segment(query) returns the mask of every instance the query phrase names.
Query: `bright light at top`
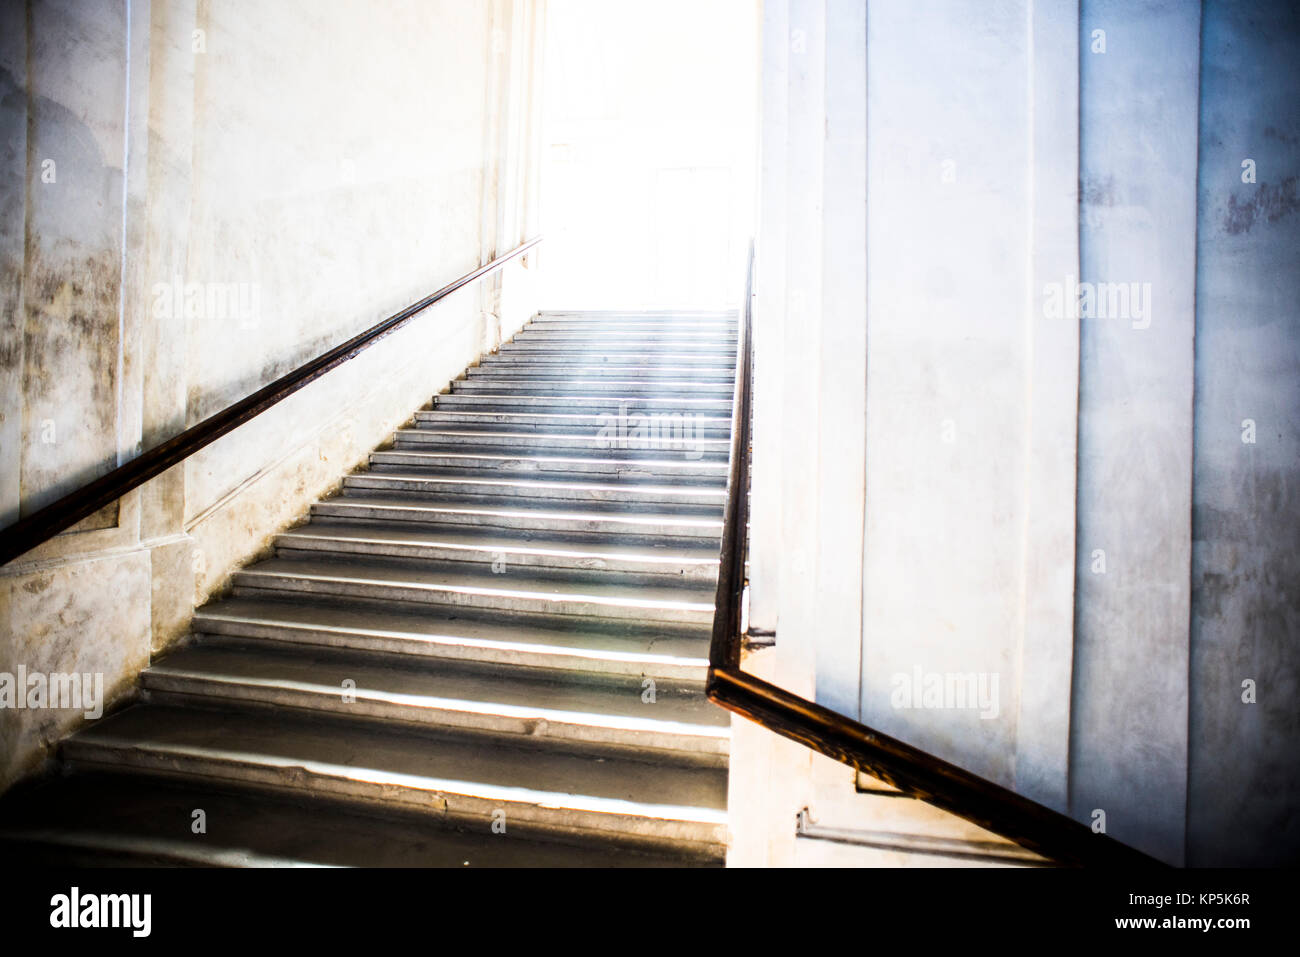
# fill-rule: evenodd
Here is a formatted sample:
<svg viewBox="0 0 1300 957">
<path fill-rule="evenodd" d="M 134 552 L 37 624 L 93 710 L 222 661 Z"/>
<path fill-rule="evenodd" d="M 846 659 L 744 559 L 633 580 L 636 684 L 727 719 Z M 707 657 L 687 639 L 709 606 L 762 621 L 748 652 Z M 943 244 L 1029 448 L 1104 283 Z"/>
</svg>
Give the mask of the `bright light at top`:
<svg viewBox="0 0 1300 957">
<path fill-rule="evenodd" d="M 758 89 L 758 3 L 753 0 L 659 0 L 652 4 L 605 0 L 553 0 L 548 4 L 545 73 L 541 227 L 547 238 L 544 308 L 720 307 L 739 301 L 744 252 L 753 227 Z"/>
</svg>

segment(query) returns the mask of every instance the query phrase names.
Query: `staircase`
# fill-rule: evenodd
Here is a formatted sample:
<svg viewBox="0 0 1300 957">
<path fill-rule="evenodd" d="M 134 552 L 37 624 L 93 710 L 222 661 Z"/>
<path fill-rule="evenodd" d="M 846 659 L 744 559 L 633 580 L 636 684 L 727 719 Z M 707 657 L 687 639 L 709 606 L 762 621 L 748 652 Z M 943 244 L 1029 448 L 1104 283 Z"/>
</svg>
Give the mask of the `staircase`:
<svg viewBox="0 0 1300 957">
<path fill-rule="evenodd" d="M 7 859 L 82 864 L 569 866 L 719 865 L 725 854 L 729 716 L 703 696 L 724 503 L 736 343 L 735 317 L 726 313 L 545 313 L 454 382 L 330 498 L 312 505 L 308 522 L 277 535 L 273 557 L 235 572 L 231 593 L 197 610 L 190 639 L 144 672 L 137 701 L 62 742 L 59 774 L 21 785 L 0 801 L 0 846 Z"/>
</svg>

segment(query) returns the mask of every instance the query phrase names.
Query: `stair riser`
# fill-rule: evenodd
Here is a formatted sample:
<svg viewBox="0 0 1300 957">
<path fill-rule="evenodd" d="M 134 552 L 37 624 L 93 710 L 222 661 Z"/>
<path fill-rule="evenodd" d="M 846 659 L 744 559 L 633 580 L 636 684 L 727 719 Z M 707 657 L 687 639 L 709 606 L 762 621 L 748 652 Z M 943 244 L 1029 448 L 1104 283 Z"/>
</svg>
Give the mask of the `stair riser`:
<svg viewBox="0 0 1300 957">
<path fill-rule="evenodd" d="M 556 646 L 534 646 L 482 640 L 453 639 L 448 636 L 428 640 L 306 627 L 293 627 L 265 622 L 230 620 L 199 614 L 194 619 L 193 631 L 205 642 L 271 642 L 288 647 L 320 648 L 514 667 L 581 672 L 600 676 L 645 677 L 699 685 L 702 692 L 707 672 L 707 661 L 703 658 L 684 662 L 679 659 L 666 660 L 642 655 L 619 657 L 606 653 L 588 652 Z"/>
<path fill-rule="evenodd" d="M 638 728 L 603 727 L 546 717 L 517 717 L 512 715 L 464 711 L 433 705 L 420 706 L 388 701 L 357 689 L 354 702 L 346 703 L 338 690 L 271 687 L 211 680 L 201 676 L 186 676 L 146 672 L 143 684 L 150 702 L 174 706 L 195 705 L 228 709 L 254 709 L 268 711 L 287 708 L 381 725 L 396 724 L 415 729 L 430 729 L 447 732 L 477 732 L 503 736 L 517 736 L 528 741 L 544 740 L 558 745 L 575 744 L 617 748 L 653 759 L 665 759 L 716 768 L 725 765 L 730 740 L 723 734 L 695 734 Z"/>
<path fill-rule="evenodd" d="M 577 554 L 540 554 L 519 548 L 503 547 L 495 549 L 422 544 L 406 544 L 378 541 L 360 541 L 281 535 L 274 540 L 277 553 L 286 558 L 387 558 L 434 562 L 503 569 L 498 576 L 506 583 L 511 573 L 526 570 L 569 571 L 576 580 L 606 580 L 612 576 L 634 576 L 638 578 L 680 581 L 703 585 L 716 582 L 717 560 L 704 558 L 694 561 L 668 560 L 654 561 L 647 558 L 624 557 L 614 558 Z"/>
<path fill-rule="evenodd" d="M 550 597 L 536 592 L 510 593 L 508 582 L 490 590 L 473 591 L 453 586 L 422 586 L 406 583 L 365 580 L 313 578 L 270 574 L 250 570 L 235 573 L 235 595 L 280 595 L 289 596 L 318 595 L 323 597 L 367 599 L 380 602 L 399 601 L 410 603 L 412 607 L 431 605 L 537 616 L 578 616 L 585 620 L 630 622 L 651 621 L 672 625 L 706 625 L 712 622 L 713 610 L 708 601 L 684 603 L 668 607 L 606 601 L 578 596 Z"/>
<path fill-rule="evenodd" d="M 480 514 L 468 511 L 460 513 L 449 509 L 421 509 L 382 505 L 349 505 L 345 498 L 311 506 L 312 523 L 350 525 L 358 523 L 399 522 L 423 529 L 482 529 L 486 531 L 551 536 L 558 541 L 613 541 L 638 544 L 696 545 L 710 549 L 719 545 L 721 533 L 720 523 L 706 523 L 704 527 L 678 526 L 662 520 L 640 524 L 611 517 L 606 522 L 595 518 L 516 514 Z"/>
<path fill-rule="evenodd" d="M 79 742 L 72 738 L 64 746 L 65 757 L 75 765 L 172 777 L 270 789 L 280 793 L 325 795 L 380 807 L 416 811 L 478 823 L 492 819 L 493 812 L 505 811 L 506 820 L 556 833 L 593 838 L 644 840 L 671 846 L 687 844 L 725 846 L 726 824 L 694 821 L 662 820 L 630 814 L 607 813 L 579 808 L 552 808 L 521 801 L 511 801 L 505 793 L 488 795 L 463 794 L 444 787 L 419 787 L 402 784 L 400 780 L 358 780 L 330 767 L 265 766 L 214 755 Z"/>
</svg>

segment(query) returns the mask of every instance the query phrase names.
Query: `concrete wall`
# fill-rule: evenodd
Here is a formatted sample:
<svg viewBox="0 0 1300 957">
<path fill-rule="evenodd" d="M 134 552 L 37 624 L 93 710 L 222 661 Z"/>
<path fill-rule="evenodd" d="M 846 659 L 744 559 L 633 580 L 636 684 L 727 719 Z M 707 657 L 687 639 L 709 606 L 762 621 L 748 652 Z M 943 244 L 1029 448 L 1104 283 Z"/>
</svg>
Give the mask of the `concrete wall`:
<svg viewBox="0 0 1300 957">
<path fill-rule="evenodd" d="M 1296 170 L 1300 155 L 1295 73 L 1300 35 L 1287 4 L 1022 0 L 1000 3 L 882 0 L 866 6 L 838 0 L 768 0 L 764 17 L 763 164 L 757 277 L 751 623 L 777 633 L 776 648 L 750 661 L 773 680 L 1053 807 L 1173 863 L 1238 864 L 1298 859 L 1295 688 L 1300 671 L 1294 542 L 1300 539 L 1297 475 Z M 819 861 L 793 836 L 793 815 L 806 804 L 839 827 L 905 834 L 910 826 L 878 801 L 847 797 L 851 775 L 820 774 L 797 749 L 736 727 L 732 803 L 769 795 L 740 813 L 736 863 Z M 1242 183 L 1244 159 L 1254 158 L 1257 182 Z M 1254 681 L 1256 703 L 1242 703 L 1245 680 Z"/>
<path fill-rule="evenodd" d="M 1300 763 L 1296 759 L 1300 714 L 1295 703 L 1300 690 L 1300 491 L 1296 475 L 1300 457 L 1300 276 L 1297 259 L 1300 248 L 1300 86 L 1294 79 L 1300 56 L 1300 15 L 1293 4 L 1273 2 L 1245 6 L 1216 0 L 1203 7 L 1200 99 L 1192 538 L 1187 843 L 1189 864 L 1295 863 L 1300 849 Z M 1247 681 L 1255 683 L 1254 704 L 1243 700 Z M 1246 176 L 1245 161 L 1254 163 L 1254 177 Z"/>
<path fill-rule="evenodd" d="M 893 700 L 893 676 L 914 671 L 1010 675 L 1015 666 L 1019 621 L 1020 528 L 1024 523 L 1026 449 L 1024 403 L 1029 341 L 1022 307 L 1027 280 L 1029 124 L 1025 80 L 1030 60 L 1024 10 L 1014 5 L 888 4 L 873 7 L 867 25 L 868 238 L 867 255 L 866 513 L 861 710 L 863 719 L 893 734 L 910 733 L 944 755 L 963 754 L 977 773 L 1006 782 L 1012 778 L 1017 716 L 1000 700 L 996 719 L 972 710 L 897 709 Z M 915 50 L 927 46 L 945 69 L 919 72 L 910 66 Z M 970 42 L 981 33 L 1001 38 L 998 44 Z M 927 530 L 941 531 L 946 545 L 940 549 Z M 997 112 L 977 109 L 982 103 L 1000 103 Z M 947 20 L 948 29 L 935 31 L 937 19 Z"/>
<path fill-rule="evenodd" d="M 1104 811 L 1109 833 L 1173 862 L 1182 862 L 1187 749 L 1188 639 L 1190 593 L 1193 342 L 1195 312 L 1197 115 L 1199 11 L 1196 3 L 1133 4 L 1089 1 L 1080 7 L 1085 46 L 1080 50 L 1080 274 L 1084 281 L 1149 284 L 1148 314 L 1080 319 L 1078 548 L 1071 756 L 1071 810 L 1080 818 Z M 1106 52 L 1093 52 L 1093 30 L 1105 30 Z"/>
<path fill-rule="evenodd" d="M 6 3 L 0 57 L 5 184 L 0 240 L 0 520 L 6 524 L 205 417 L 513 245 L 532 224 L 528 137 L 537 107 L 512 101 L 522 71 L 537 71 L 535 38 L 544 7 L 534 0 L 275 3 L 180 0 Z M 224 586 L 234 565 L 249 559 L 474 358 L 514 331 L 530 311 L 528 267 L 512 265 L 502 279 L 446 300 L 410 326 L 106 510 L 0 571 L 0 670 L 103 672 L 110 698 L 123 694 L 152 654 L 183 634 L 193 606 Z M 48 710 L 0 712 L 0 787 L 37 762 L 48 744 L 81 719 L 78 713 Z"/>
</svg>

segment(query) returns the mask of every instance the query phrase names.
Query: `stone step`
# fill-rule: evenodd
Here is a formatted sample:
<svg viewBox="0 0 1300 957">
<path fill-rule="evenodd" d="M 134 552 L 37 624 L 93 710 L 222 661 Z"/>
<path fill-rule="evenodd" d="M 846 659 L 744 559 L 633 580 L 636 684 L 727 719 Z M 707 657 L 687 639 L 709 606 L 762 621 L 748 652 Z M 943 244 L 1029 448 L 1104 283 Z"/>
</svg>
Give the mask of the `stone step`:
<svg viewBox="0 0 1300 957">
<path fill-rule="evenodd" d="M 622 514 L 576 509 L 453 506 L 413 502 L 407 499 L 379 496 L 349 496 L 336 497 L 313 505 L 311 511 L 312 522 L 402 522 L 420 526 L 440 528 L 472 528 L 554 536 L 560 539 L 635 542 L 690 543 L 718 549 L 723 524 L 719 519 L 694 517 L 662 512 L 643 514 Z"/>
<path fill-rule="evenodd" d="M 404 448 L 372 453 L 370 472 L 357 474 L 415 473 L 448 477 L 473 476 L 571 482 L 612 482 L 621 487 L 689 485 L 715 487 L 724 484 L 726 479 L 725 462 L 715 458 L 692 460 L 683 456 L 677 459 L 624 455 L 609 457 L 592 454 L 549 455 L 491 449 L 479 452 Z"/>
<path fill-rule="evenodd" d="M 716 309 L 661 309 L 617 310 L 570 310 L 552 309 L 539 311 L 537 318 L 570 318 L 594 321 L 603 321 L 609 318 L 647 318 L 674 319 L 693 318 L 726 319 L 735 322 L 737 317 L 737 307 Z"/>
<path fill-rule="evenodd" d="M 580 363 L 538 365 L 519 363 L 503 363 L 493 361 L 470 367 L 465 373 L 467 377 L 554 379 L 573 381 L 610 378 L 626 381 L 653 382 L 660 380 L 685 380 L 730 383 L 734 382 L 734 368 L 699 365 L 688 366 L 660 365 L 633 365 L 627 364 L 609 365 Z"/>
<path fill-rule="evenodd" d="M 625 332 L 651 334 L 673 339 L 712 338 L 733 340 L 738 336 L 739 326 L 736 316 L 725 319 L 686 319 L 664 320 L 644 318 L 607 319 L 599 321 L 559 317 L 541 317 L 528 322 L 515 333 L 516 337 L 524 333 L 589 336 L 600 335 L 615 335 Z"/>
<path fill-rule="evenodd" d="M 702 331 L 685 331 L 645 328 L 638 330 L 587 328 L 576 330 L 551 329 L 530 325 L 524 327 L 512 338 L 512 342 L 542 341 L 556 343 L 599 343 L 617 342 L 621 344 L 641 342 L 653 345 L 657 348 L 669 348 L 679 344 L 684 345 L 697 344 L 723 347 L 735 344 L 737 337 L 735 329 Z"/>
<path fill-rule="evenodd" d="M 523 338 L 516 338 L 501 344 L 497 350 L 500 355 L 520 353 L 562 354 L 573 359 L 587 360 L 588 354 L 609 355 L 640 354 L 650 353 L 661 355 L 673 354 L 706 355 L 735 359 L 737 348 L 735 343 L 717 342 L 710 340 L 693 340 L 650 338 L 607 338 L 603 340 L 553 340 L 547 336 L 534 335 Z"/>
<path fill-rule="evenodd" d="M 593 678 L 574 672 L 375 655 L 322 648 L 316 650 L 195 645 L 171 654 L 143 674 L 143 687 L 151 703 L 184 706 L 199 700 L 222 709 L 278 707 L 381 724 L 391 723 L 450 731 L 477 731 L 503 736 L 655 752 L 717 766 L 725 762 L 730 737 L 727 713 L 711 705 L 698 687 L 679 686 L 662 679 L 648 685 L 640 679 Z"/>
<path fill-rule="evenodd" d="M 730 382 L 701 382 L 690 379 L 642 380 L 608 379 L 555 380 L 543 378 L 485 375 L 459 379 L 451 383 L 451 390 L 458 393 L 517 394 L 528 396 L 562 396 L 583 397 L 605 395 L 621 397 L 653 397 L 679 400 L 700 397 L 723 397 L 732 395 L 734 385 Z"/>
<path fill-rule="evenodd" d="M 668 418 L 636 424 L 627 421 L 610 420 L 603 426 L 584 435 L 567 433 L 448 430 L 427 427 L 398 430 L 395 435 L 396 449 L 516 450 L 523 453 L 548 451 L 565 454 L 588 453 L 603 457 L 682 458 L 689 460 L 726 460 L 730 447 L 730 438 L 706 438 L 695 433 L 692 420 Z"/>
<path fill-rule="evenodd" d="M 713 416 L 729 414 L 732 403 L 730 398 L 630 396 L 609 395 L 605 396 L 566 396 L 562 397 L 504 392 L 492 394 L 480 394 L 449 392 L 438 395 L 432 399 L 434 409 L 453 409 L 557 413 L 614 414 L 704 414 Z"/>
<path fill-rule="evenodd" d="M 313 522 L 279 534 L 272 539 L 278 555 L 288 558 L 328 557 L 342 559 L 354 556 L 460 563 L 487 566 L 500 580 L 533 570 L 568 570 L 581 579 L 626 574 L 715 585 L 718 567 L 718 547 L 676 543 L 637 545 L 605 541 L 569 542 L 545 539 L 515 531 L 468 528 L 435 529 L 398 523 L 330 524 Z"/>
<path fill-rule="evenodd" d="M 621 368 L 626 367 L 642 367 L 651 368 L 674 367 L 690 368 L 703 366 L 724 369 L 734 374 L 735 354 L 648 352 L 634 353 L 630 352 L 612 353 L 588 351 L 580 354 L 581 363 L 587 367 Z M 534 349 L 497 352 L 484 357 L 478 365 L 485 367 L 518 367 L 544 369 L 575 364 L 575 354 L 569 350 L 559 349 L 554 350 Z"/>
<path fill-rule="evenodd" d="M 563 843 L 520 825 L 495 834 L 488 823 L 457 827 L 426 814 L 383 814 L 301 794 L 279 795 L 227 785 L 221 788 L 149 775 L 88 773 L 52 777 L 15 789 L 0 799 L 0 855 L 10 866 L 51 867 L 153 866 L 158 867 L 608 867 L 721 866 L 719 855 L 662 851 L 596 842 Z M 206 831 L 194 834 L 194 810 L 203 809 Z"/>
<path fill-rule="evenodd" d="M 737 326 L 737 315 L 731 314 L 680 316 L 583 316 L 571 314 L 539 313 L 525 328 L 593 328 L 597 329 L 618 328 L 626 326 L 660 328 L 693 328 L 735 330 Z"/>
<path fill-rule="evenodd" d="M 301 649 L 327 648 L 518 667 L 572 670 L 594 675 L 648 677 L 702 685 L 707 672 L 708 628 L 657 627 L 641 622 L 545 622 L 524 617 L 474 616 L 461 610 L 428 605 L 413 610 L 396 604 L 385 607 L 360 606 L 311 596 L 308 600 L 227 597 L 197 609 L 191 630 L 203 641 L 254 642 Z"/>
<path fill-rule="evenodd" d="M 529 338 L 572 337 L 605 338 L 652 342 L 659 338 L 669 342 L 694 342 L 698 339 L 728 345 L 737 341 L 735 322 L 606 322 L 576 322 L 564 320 L 533 321 L 513 335 L 512 342 L 526 342 Z"/>
<path fill-rule="evenodd" d="M 555 474 L 545 478 L 515 477 L 510 473 L 537 474 L 537 463 L 508 459 L 500 460 L 500 474 L 488 478 L 477 474 L 441 474 L 412 468 L 413 459 L 398 459 L 402 454 L 428 456 L 420 462 L 440 462 L 449 458 L 431 453 L 376 453 L 374 459 L 386 467 L 345 476 L 342 493 L 383 493 L 415 496 L 426 501 L 432 497 L 449 503 L 455 501 L 479 501 L 492 504 L 527 505 L 555 507 L 581 506 L 608 511 L 648 512 L 665 510 L 685 515 L 719 515 L 725 502 L 725 488 L 720 480 L 706 484 L 685 481 L 674 484 L 649 482 L 664 466 L 657 462 L 652 473 L 636 473 L 609 468 L 577 478 L 578 467 L 571 459 L 553 463 Z M 683 469 L 683 475 L 696 476 L 704 474 Z"/>
<path fill-rule="evenodd" d="M 516 744 L 503 736 L 400 734 L 347 721 L 280 713 L 213 712 L 202 709 L 139 704 L 93 724 L 63 743 L 62 754 L 71 767 L 181 776 L 195 782 L 228 784 L 345 800 L 360 805 L 410 811 L 481 827 L 503 814 L 508 833 L 511 822 L 556 834 L 718 850 L 726 843 L 726 773 L 724 769 L 550 748 L 538 742 Z"/>
<path fill-rule="evenodd" d="M 663 584 L 640 581 L 575 581 L 573 575 L 549 575 L 538 569 L 493 574 L 489 567 L 467 570 L 449 563 L 400 561 L 359 556 L 346 561 L 276 557 L 233 573 L 236 594 L 304 597 L 314 595 L 385 602 L 395 601 L 526 615 L 567 616 L 616 621 L 648 621 L 677 625 L 710 625 L 713 615 L 713 590 L 705 583 L 686 581 Z"/>
<path fill-rule="evenodd" d="M 621 411 L 596 414 L 471 411 L 437 408 L 416 412 L 415 427 L 443 430 L 526 432 L 548 435 L 591 435 L 613 426 L 630 435 L 653 427 L 662 432 L 665 424 L 677 428 L 677 421 L 668 413 Z M 716 439 L 730 439 L 730 421 L 726 418 L 696 413 L 677 413 L 688 435 Z"/>
</svg>

